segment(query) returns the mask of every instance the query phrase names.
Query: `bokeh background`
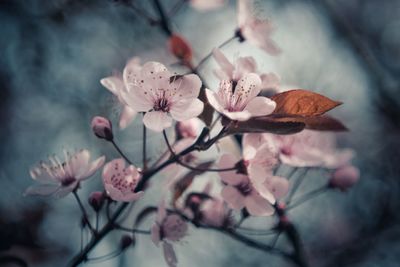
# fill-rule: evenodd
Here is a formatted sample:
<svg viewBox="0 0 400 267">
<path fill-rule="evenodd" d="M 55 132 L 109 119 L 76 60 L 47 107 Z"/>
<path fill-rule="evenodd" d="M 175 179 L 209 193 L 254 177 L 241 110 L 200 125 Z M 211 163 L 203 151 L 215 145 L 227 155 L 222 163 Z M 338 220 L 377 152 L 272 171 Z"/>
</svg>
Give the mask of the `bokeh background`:
<svg viewBox="0 0 400 267">
<path fill-rule="evenodd" d="M 173 56 L 168 53 L 165 35 L 155 26 L 151 26 L 143 16 L 120 1 L 94 0 L 0 0 L 0 116 L 1 120 L 0 181 L 0 257 L 15 255 L 27 261 L 30 266 L 64 266 L 73 254 L 79 251 L 81 242 L 80 213 L 72 197 L 60 199 L 24 197 L 23 192 L 32 182 L 29 176 L 29 167 L 48 155 L 61 152 L 63 148 L 69 149 L 90 148 L 94 157 L 104 154 L 110 159 L 118 156 L 110 145 L 94 137 L 88 124 L 94 115 L 104 115 L 117 122 L 118 104 L 99 83 L 100 79 L 122 69 L 129 57 L 138 56 L 144 61 L 155 60 L 179 69 Z M 351 131 L 338 135 L 340 145 L 354 148 L 357 153 L 354 163 L 361 169 L 361 181 L 347 193 L 331 192 L 294 210 L 289 215 L 299 228 L 311 266 L 386 266 L 398 266 L 400 259 L 400 191 L 399 139 L 400 115 L 400 0 L 355 0 L 266 0 L 257 2 L 257 12 L 272 19 L 277 28 L 274 38 L 284 52 L 279 57 L 272 57 L 247 44 L 231 43 L 222 50 L 232 59 L 242 56 L 254 55 L 261 71 L 273 71 L 279 74 L 285 86 L 313 90 L 345 103 L 332 113 L 349 127 Z M 189 236 L 177 248 L 180 266 L 291 266 L 287 262 L 242 245 L 217 233 L 192 230 Z M 236 24 L 235 0 L 224 7 L 207 13 L 197 11 L 186 4 L 172 19 L 174 30 L 186 37 L 193 46 L 197 60 L 233 35 Z M 153 246 L 147 237 L 139 237 L 135 248 L 129 250 L 123 256 L 94 266 L 165 266 L 160 249 Z M 137 120 L 131 127 L 116 133 L 118 141 L 134 162 L 140 162 L 141 129 Z M 115 233 L 93 252 L 93 257 L 113 250 L 121 235 Z M 212 59 L 200 70 L 210 87 L 215 88 L 217 81 L 212 72 L 215 63 Z M 101 188 L 100 177 L 96 177 L 85 184 L 81 196 Z M 320 181 L 317 174 L 310 176 L 300 190 L 306 191 Z M 155 17 L 151 1 L 135 0 L 136 4 Z M 160 135 L 150 134 L 151 148 L 154 154 L 160 145 Z M 160 199 L 156 189 L 150 192 L 143 202 L 155 203 Z M 167 9 L 176 3 L 172 0 L 162 0 Z M 280 239 L 278 245 L 285 247 L 285 239 Z"/>
</svg>

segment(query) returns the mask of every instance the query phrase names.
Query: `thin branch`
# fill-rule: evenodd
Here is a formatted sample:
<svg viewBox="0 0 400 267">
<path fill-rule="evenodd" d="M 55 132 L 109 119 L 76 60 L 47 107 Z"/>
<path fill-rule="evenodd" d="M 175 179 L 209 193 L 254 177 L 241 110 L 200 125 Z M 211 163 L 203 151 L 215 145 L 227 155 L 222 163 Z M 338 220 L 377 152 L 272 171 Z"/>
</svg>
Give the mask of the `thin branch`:
<svg viewBox="0 0 400 267">
<path fill-rule="evenodd" d="M 292 189 L 289 194 L 287 198 L 286 203 L 287 205 L 290 204 L 291 201 L 296 192 L 299 188 L 307 173 L 309 169 L 307 168 L 306 168 L 303 173 L 303 174 L 298 177 L 293 184 Z"/>
<path fill-rule="evenodd" d="M 96 233 L 95 229 L 93 227 L 90 222 L 88 218 L 88 215 L 85 208 L 84 207 L 81 201 L 77 192 L 77 190 L 74 190 L 73 193 L 81 210 L 83 218 L 85 222 L 88 226 L 93 235 L 97 234 Z"/>
<path fill-rule="evenodd" d="M 294 201 L 295 203 L 287 207 L 286 210 L 289 210 L 294 208 L 322 194 L 323 193 L 324 193 L 329 189 L 326 185 L 322 187 L 305 194 L 304 195 L 294 199 Z"/>
<path fill-rule="evenodd" d="M 121 156 L 122 156 L 131 166 L 132 162 L 122 151 L 115 142 L 114 140 L 109 141 L 112 143 L 114 147 Z"/>
<path fill-rule="evenodd" d="M 115 229 L 116 229 L 127 232 L 131 233 L 135 233 L 140 234 L 149 235 L 151 234 L 150 230 L 144 230 L 136 229 L 132 228 L 134 229 L 129 228 L 119 225 L 115 225 Z"/>
</svg>

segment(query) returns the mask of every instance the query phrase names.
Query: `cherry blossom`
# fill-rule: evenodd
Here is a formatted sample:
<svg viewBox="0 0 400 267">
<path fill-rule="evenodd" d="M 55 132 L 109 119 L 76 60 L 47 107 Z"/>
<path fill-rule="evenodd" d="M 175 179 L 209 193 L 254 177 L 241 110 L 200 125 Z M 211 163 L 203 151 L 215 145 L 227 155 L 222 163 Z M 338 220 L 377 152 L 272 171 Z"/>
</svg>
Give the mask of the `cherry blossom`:
<svg viewBox="0 0 400 267">
<path fill-rule="evenodd" d="M 197 118 L 193 118 L 188 120 L 178 122 L 176 125 L 177 138 L 179 139 L 186 138 L 196 138 L 200 132 L 201 128 L 200 129 L 201 124 L 201 120 Z"/>
<path fill-rule="evenodd" d="M 253 0 L 238 0 L 238 9 L 237 14 L 238 26 L 237 35 L 242 41 L 247 40 L 254 45 L 259 47 L 271 55 L 278 55 L 281 51 L 274 41 L 271 38 L 274 28 L 270 20 L 257 18 L 254 14 Z"/>
<path fill-rule="evenodd" d="M 217 227 L 225 227 L 229 226 L 233 224 L 231 217 L 231 211 L 227 206 L 223 199 L 213 197 L 210 199 L 203 202 L 200 212 L 201 212 L 201 222 L 206 225 Z"/>
<path fill-rule="evenodd" d="M 143 191 L 135 192 L 136 187 L 141 178 L 141 174 L 139 173 L 138 169 L 131 165 L 125 168 L 125 160 L 121 158 L 113 160 L 104 165 L 102 176 L 103 178 L 103 183 L 108 196 L 112 199 L 116 201 L 120 201 L 129 202 L 134 201 L 140 198 L 144 193 Z"/>
<path fill-rule="evenodd" d="M 240 57 L 233 63 L 230 62 L 220 49 L 214 47 L 213 52 L 213 56 L 219 66 L 219 69 L 214 70 L 214 74 L 221 80 L 231 80 L 236 82 L 242 78 L 245 74 L 252 73 L 258 73 L 257 63 L 253 57 Z M 268 95 L 272 95 L 278 92 L 278 89 L 280 85 L 280 78 L 275 73 L 269 72 L 271 73 L 260 73 L 261 83 L 260 90 L 268 90 Z"/>
<path fill-rule="evenodd" d="M 172 118 L 178 121 L 184 121 L 198 116 L 203 110 L 203 103 L 197 98 L 199 94 L 201 85 L 201 81 L 197 75 L 192 74 L 181 76 L 173 76 L 166 68 L 163 64 L 156 62 L 149 62 L 143 65 L 140 73 L 135 73 L 126 77 L 127 85 L 127 91 L 123 94 L 123 98 L 130 107 L 140 112 L 146 112 L 143 118 L 143 122 L 147 128 L 159 132 L 172 125 Z"/>
<path fill-rule="evenodd" d="M 52 195 L 60 198 L 65 196 L 77 188 L 80 182 L 90 178 L 97 170 L 103 166 L 105 160 L 104 156 L 98 158 L 92 162 L 90 162 L 90 151 L 84 149 L 72 154 L 70 154 L 64 150 L 65 158 L 64 162 L 61 162 L 57 156 L 50 156 L 48 162 L 41 162 L 30 170 L 30 176 L 40 184 L 34 185 L 28 188 L 25 192 L 26 195 Z"/>
<path fill-rule="evenodd" d="M 260 91 L 261 81 L 258 75 L 254 73 L 248 73 L 239 80 L 233 90 L 234 83 L 232 81 L 226 80 L 221 81 L 217 94 L 216 93 L 206 88 L 206 95 L 209 102 L 217 112 L 232 120 L 245 121 L 252 117 L 259 116 L 263 116 L 271 114 L 275 108 L 276 103 L 268 98 L 259 96 L 257 96 Z"/>
<path fill-rule="evenodd" d="M 119 126 L 122 129 L 126 128 L 132 121 L 135 117 L 137 113 L 136 111 L 127 105 L 123 99 L 122 94 L 126 89 L 126 77 L 135 73 L 140 72 L 141 67 L 140 64 L 140 58 L 134 57 L 128 61 L 123 71 L 123 76 L 119 75 L 110 76 L 102 79 L 100 81 L 103 86 L 107 88 L 110 92 L 114 94 L 123 107 L 120 115 Z"/>
<path fill-rule="evenodd" d="M 272 138 L 272 141 L 276 146 L 280 154 L 280 160 L 285 164 L 296 167 L 324 167 L 334 169 L 344 165 L 347 165 L 355 153 L 350 149 L 337 149 L 335 137 L 333 134 L 308 130 L 303 130 L 302 132 L 291 135 L 279 135 L 265 134 L 266 138 Z"/>
<path fill-rule="evenodd" d="M 172 243 L 180 241 L 186 234 L 188 229 L 188 225 L 179 215 L 175 214 L 168 215 L 167 212 L 164 200 L 159 204 L 156 220 L 154 224 L 151 229 L 151 238 L 154 244 L 157 246 L 162 242 L 164 257 L 167 263 L 171 267 L 175 267 L 177 264 L 177 260 L 175 252 Z"/>
<path fill-rule="evenodd" d="M 225 0 L 189 0 L 191 6 L 196 9 L 200 11 L 207 11 L 219 8 L 226 4 L 227 1 Z"/>
<path fill-rule="evenodd" d="M 262 182 L 257 182 L 257 188 L 255 185 L 246 173 L 242 173 L 235 170 L 231 171 L 219 172 L 221 179 L 225 185 L 221 193 L 222 197 L 229 205 L 233 209 L 239 210 L 245 207 L 251 215 L 258 216 L 268 216 L 273 214 L 274 210 L 271 205 L 276 201 L 267 187 Z M 230 154 L 223 154 L 218 163 L 219 168 L 226 168 L 235 165 L 239 160 Z M 267 198 L 263 197 L 267 195 Z"/>
<path fill-rule="evenodd" d="M 333 188 L 337 188 L 341 190 L 341 191 L 345 191 L 349 188 L 353 186 L 359 179 L 360 174 L 358 169 L 355 167 L 351 165 L 347 165 L 345 166 L 338 168 L 340 169 L 335 170 L 329 182 L 329 186 Z"/>
</svg>

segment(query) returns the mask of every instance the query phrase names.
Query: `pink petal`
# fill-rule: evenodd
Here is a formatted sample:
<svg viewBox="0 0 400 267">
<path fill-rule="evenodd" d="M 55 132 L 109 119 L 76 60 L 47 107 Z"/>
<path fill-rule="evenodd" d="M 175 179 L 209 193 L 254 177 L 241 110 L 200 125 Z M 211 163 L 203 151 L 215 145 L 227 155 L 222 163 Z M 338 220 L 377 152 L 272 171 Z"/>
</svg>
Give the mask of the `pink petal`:
<svg viewBox="0 0 400 267">
<path fill-rule="evenodd" d="M 35 167 L 31 168 L 30 173 L 31 177 L 36 181 L 42 183 L 53 183 L 57 182 L 57 179 L 50 175 L 50 174 L 45 168 L 38 166 L 40 167 Z"/>
<path fill-rule="evenodd" d="M 245 135 L 244 133 L 242 140 L 243 154 L 243 158 L 247 160 L 251 159 L 255 156 L 257 149 L 259 149 L 264 143 L 268 142 L 264 134 L 256 133 L 246 133 Z"/>
<path fill-rule="evenodd" d="M 62 198 L 69 194 L 70 193 L 74 190 L 75 190 L 78 185 L 78 182 L 76 181 L 74 182 L 68 186 L 64 187 L 66 186 L 59 187 L 57 191 L 55 192 L 54 192 L 53 196 L 57 198 Z"/>
<path fill-rule="evenodd" d="M 127 90 L 125 91 L 121 91 L 121 96 L 122 100 L 134 110 L 138 112 L 146 112 L 152 109 L 154 105 L 153 99 L 153 95 L 152 91 L 143 86 L 139 86 L 132 84 L 128 85 L 127 86 Z"/>
<path fill-rule="evenodd" d="M 239 210 L 243 208 L 245 204 L 245 198 L 235 187 L 231 186 L 227 185 L 229 186 L 225 186 L 222 190 L 221 193 L 222 198 L 234 209 Z"/>
<path fill-rule="evenodd" d="M 219 174 L 223 182 L 232 185 L 237 185 L 248 180 L 247 176 L 242 174 L 237 173 L 236 169 L 231 171 L 227 171 L 219 172 Z M 225 154 L 220 157 L 220 158 L 217 165 L 219 169 L 229 168 L 234 167 L 237 162 L 239 161 L 236 157 L 231 154 Z"/>
<path fill-rule="evenodd" d="M 222 113 L 224 109 L 223 105 L 220 100 L 217 94 L 212 91 L 208 89 L 205 89 L 206 94 L 207 98 L 208 101 L 211 106 L 217 111 L 221 113 Z"/>
<path fill-rule="evenodd" d="M 263 89 L 267 89 L 275 91 L 275 93 L 277 93 L 280 85 L 280 77 L 274 73 L 270 72 L 272 73 L 265 73 L 260 75 L 262 82 L 261 88 Z"/>
<path fill-rule="evenodd" d="M 114 174 L 122 172 L 122 171 L 125 167 L 125 160 L 122 158 L 118 158 L 109 162 L 104 166 L 102 174 L 103 181 L 106 185 L 107 184 L 111 183 L 111 178 Z"/>
<path fill-rule="evenodd" d="M 133 120 L 137 114 L 137 112 L 131 108 L 129 106 L 125 105 L 122 110 L 120 117 L 119 123 L 119 127 L 122 129 L 125 129 Z"/>
<path fill-rule="evenodd" d="M 158 207 L 157 217 L 156 218 L 156 223 L 157 221 L 160 225 L 161 224 L 167 215 L 167 213 L 165 201 L 163 197 Z"/>
<path fill-rule="evenodd" d="M 123 81 L 120 77 L 114 76 L 109 76 L 111 77 L 107 77 L 100 80 L 100 83 L 105 87 L 112 93 L 116 96 L 119 97 L 120 93 L 119 93 L 122 89 L 123 91 L 124 85 Z"/>
<path fill-rule="evenodd" d="M 218 8 L 222 6 L 226 3 L 226 0 L 191 0 L 189 1 L 192 7 L 200 11 L 207 11 Z"/>
<path fill-rule="evenodd" d="M 230 119 L 236 121 L 245 121 L 251 118 L 251 113 L 245 110 L 244 111 L 230 112 L 226 110 L 225 110 L 221 113 Z"/>
<path fill-rule="evenodd" d="M 203 102 L 198 99 L 194 99 L 193 101 L 183 101 L 176 103 L 173 104 L 170 111 L 171 115 L 175 120 L 179 121 L 183 121 L 188 120 L 194 118 L 198 116 L 202 113 L 204 106 Z"/>
<path fill-rule="evenodd" d="M 160 111 L 150 111 L 145 114 L 143 118 L 143 122 L 146 127 L 154 131 L 159 132 L 160 132 L 169 127 L 171 127 L 172 123 L 172 118 L 167 115 L 167 113 Z"/>
<path fill-rule="evenodd" d="M 105 156 L 101 156 L 103 157 L 100 157 L 91 163 L 87 166 L 87 171 L 78 176 L 76 176 L 76 179 L 80 180 L 84 180 L 90 177 L 100 168 L 104 165 L 105 160 Z"/>
<path fill-rule="evenodd" d="M 139 78 L 140 80 L 141 71 L 140 60 L 138 57 L 134 57 L 128 61 L 123 71 L 123 80 L 126 85 L 131 84 L 136 84 L 138 80 Z"/>
<path fill-rule="evenodd" d="M 334 187 L 338 188 L 343 191 L 344 191 L 352 186 L 359 180 L 360 174 L 359 170 L 356 167 L 349 165 L 340 168 L 333 173 L 332 177 L 329 182 L 332 187 Z"/>
<path fill-rule="evenodd" d="M 249 101 L 249 102 L 245 108 L 245 110 L 249 111 L 251 113 L 252 117 L 257 116 L 265 116 L 271 114 L 274 110 L 276 106 L 276 103 L 270 99 L 266 97 L 256 97 Z"/>
<path fill-rule="evenodd" d="M 271 205 L 267 200 L 263 198 L 255 192 L 245 198 L 245 204 L 246 208 L 251 215 L 256 216 L 269 216 L 273 214 L 274 214 L 274 209 Z"/>
<path fill-rule="evenodd" d="M 252 57 L 241 57 L 237 59 L 236 64 L 235 70 L 234 70 L 232 78 L 237 81 L 245 75 L 249 73 L 253 73 L 257 72 L 257 65 L 255 59 Z"/>
<path fill-rule="evenodd" d="M 90 152 L 85 149 L 83 149 L 71 156 L 70 160 L 69 161 L 69 167 L 72 173 L 71 173 L 75 178 L 83 176 L 83 174 L 87 171 L 87 167 L 89 163 L 90 156 Z"/>
<path fill-rule="evenodd" d="M 240 29 L 248 20 L 250 16 L 251 18 L 252 7 L 253 9 L 252 4 L 253 6 L 252 0 L 238 0 L 237 3 L 237 15 L 238 25 Z"/>
<path fill-rule="evenodd" d="M 172 101 L 188 100 L 192 100 L 198 97 L 202 83 L 200 79 L 197 75 L 193 74 L 189 74 L 182 77 L 177 78 L 169 85 L 169 89 L 172 93 Z"/>
<path fill-rule="evenodd" d="M 264 184 L 274 196 L 276 199 L 280 199 L 284 197 L 288 193 L 289 187 L 289 183 L 287 179 L 283 177 L 275 176 L 271 176 L 273 177 L 267 178 L 264 183 Z"/>
<path fill-rule="evenodd" d="M 260 92 L 261 80 L 258 74 L 253 73 L 249 73 L 245 75 L 238 81 L 238 82 L 235 89 L 234 96 L 236 96 L 236 98 L 241 99 L 241 103 L 247 104 L 250 100 L 257 96 Z"/>
<path fill-rule="evenodd" d="M 167 242 L 163 242 L 163 249 L 164 257 L 169 267 L 176 267 L 177 265 L 177 259 L 175 253 L 175 252 L 172 245 Z"/>
<path fill-rule="evenodd" d="M 165 90 L 170 82 L 170 78 L 172 75 L 167 69 L 164 65 L 158 62 L 147 62 L 147 63 L 143 65 L 141 71 L 141 75 L 140 75 L 142 80 L 140 82 L 141 87 L 145 88 L 148 93 L 151 89 L 155 90 L 161 88 Z"/>
<path fill-rule="evenodd" d="M 234 66 L 233 65 L 225 56 L 220 49 L 216 48 L 214 48 L 212 52 L 212 54 L 217 63 L 220 67 L 222 72 L 230 79 L 233 77 Z"/>
</svg>

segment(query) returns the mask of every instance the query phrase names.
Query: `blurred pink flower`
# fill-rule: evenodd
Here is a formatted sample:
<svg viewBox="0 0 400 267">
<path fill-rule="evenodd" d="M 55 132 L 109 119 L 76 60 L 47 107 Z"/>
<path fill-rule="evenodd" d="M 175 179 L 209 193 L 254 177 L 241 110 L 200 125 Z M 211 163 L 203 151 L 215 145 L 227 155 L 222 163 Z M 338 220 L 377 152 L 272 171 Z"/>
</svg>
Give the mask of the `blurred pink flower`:
<svg viewBox="0 0 400 267">
<path fill-rule="evenodd" d="M 146 112 L 143 118 L 143 122 L 147 128 L 159 132 L 172 125 L 172 118 L 178 121 L 184 121 L 198 116 L 203 110 L 203 103 L 197 98 L 199 94 L 201 85 L 201 81 L 197 75 L 192 74 L 181 76 L 173 76 L 166 68 L 163 64 L 156 62 L 148 62 L 142 67 L 138 76 L 132 79 L 127 79 L 126 90 L 123 94 L 123 100 L 133 109 L 139 112 Z"/>
<path fill-rule="evenodd" d="M 225 185 L 221 193 L 224 200 L 234 209 L 239 210 L 245 207 L 251 215 L 258 216 L 268 216 L 274 214 L 274 209 L 271 205 L 276 201 L 264 183 L 265 180 L 257 182 L 257 188 L 247 174 L 235 170 L 231 171 L 218 172 Z M 239 162 L 232 154 L 223 154 L 218 163 L 218 168 L 228 168 L 233 166 Z"/>
<path fill-rule="evenodd" d="M 247 40 L 254 45 L 259 47 L 271 55 L 278 55 L 281 51 L 274 41 L 271 38 L 274 28 L 270 20 L 257 18 L 254 14 L 253 0 L 238 0 L 238 7 L 237 14 L 238 26 L 237 35 L 242 41 Z"/>
<path fill-rule="evenodd" d="M 180 241 L 186 234 L 188 229 L 188 225 L 180 216 L 176 214 L 168 215 L 166 209 L 164 200 L 159 204 L 156 220 L 151 229 L 151 238 L 154 244 L 158 246 L 160 242 L 162 242 L 164 257 L 167 263 L 171 267 L 175 267 L 177 264 L 177 260 L 175 252 L 172 244 L 170 243 Z"/>
<path fill-rule="evenodd" d="M 272 138 L 272 142 L 274 142 L 280 154 L 280 160 L 285 164 L 295 167 L 322 167 L 334 169 L 348 164 L 355 153 L 350 149 L 337 149 L 335 136 L 333 135 L 334 134 L 307 130 L 303 130 L 302 132 L 291 135 L 279 135 L 265 134 L 267 138 Z"/>
<path fill-rule="evenodd" d="M 241 79 L 245 75 L 249 73 L 259 73 L 257 68 L 257 64 L 253 57 L 240 57 L 233 63 L 230 62 L 222 52 L 219 48 L 214 48 L 213 52 L 213 56 L 220 68 L 215 70 L 214 69 L 214 74 L 221 80 L 228 80 L 237 81 Z M 260 90 L 270 90 L 276 93 L 280 85 L 280 79 L 275 73 L 269 72 L 271 73 L 264 73 L 260 74 L 261 82 Z"/>
<path fill-rule="evenodd" d="M 345 191 L 349 188 L 353 186 L 359 179 L 360 174 L 358 169 L 355 167 L 351 165 L 347 165 L 347 166 L 340 167 L 339 169 L 335 170 L 331 177 L 329 182 L 329 186 L 333 188 L 337 188 L 341 190 L 341 191 Z"/>
<path fill-rule="evenodd" d="M 120 201 L 129 202 L 134 201 L 140 198 L 144 193 L 143 191 L 135 192 L 136 187 L 141 178 L 141 175 L 136 168 L 132 164 L 125 168 L 125 160 L 121 158 L 113 160 L 104 165 L 102 176 L 105 190 L 110 198 L 116 201 Z"/>
<path fill-rule="evenodd" d="M 90 158 L 90 151 L 83 149 L 71 155 L 68 152 L 64 151 L 65 157 L 65 161 L 61 162 L 57 156 L 49 157 L 49 162 L 40 162 L 38 166 L 31 168 L 30 173 L 31 177 L 39 183 L 39 185 L 34 185 L 28 188 L 25 192 L 26 195 L 52 195 L 56 197 L 63 197 L 77 188 L 80 182 L 87 179 L 93 175 L 97 170 L 103 166 L 105 160 L 104 156 L 100 157 L 93 162 L 89 162 Z"/>
<path fill-rule="evenodd" d="M 101 84 L 105 87 L 112 93 L 116 96 L 123 107 L 120 115 L 119 126 L 122 129 L 126 128 L 132 121 L 136 117 L 137 112 L 126 104 L 122 97 L 122 93 L 126 90 L 126 83 L 133 80 L 141 69 L 140 62 L 140 58 L 134 57 L 128 61 L 123 71 L 123 76 L 117 75 L 112 76 L 104 78 L 100 80 Z"/>
<path fill-rule="evenodd" d="M 176 125 L 176 130 L 178 138 L 178 139 L 187 138 L 196 138 L 200 132 L 201 128 L 200 129 L 201 121 L 201 120 L 197 118 L 193 118 L 188 120 L 178 122 Z"/>
<path fill-rule="evenodd" d="M 239 80 L 233 91 L 233 82 L 226 80 L 221 81 L 217 94 L 216 93 L 206 88 L 206 95 L 209 102 L 215 110 L 232 120 L 244 121 L 256 116 L 263 116 L 271 114 L 275 108 L 276 103 L 268 98 L 259 96 L 261 81 L 258 75 L 254 73 L 248 73 Z"/>
<path fill-rule="evenodd" d="M 207 11 L 219 8 L 226 4 L 227 0 L 189 0 L 191 6 L 196 9 L 200 11 Z"/>
</svg>

